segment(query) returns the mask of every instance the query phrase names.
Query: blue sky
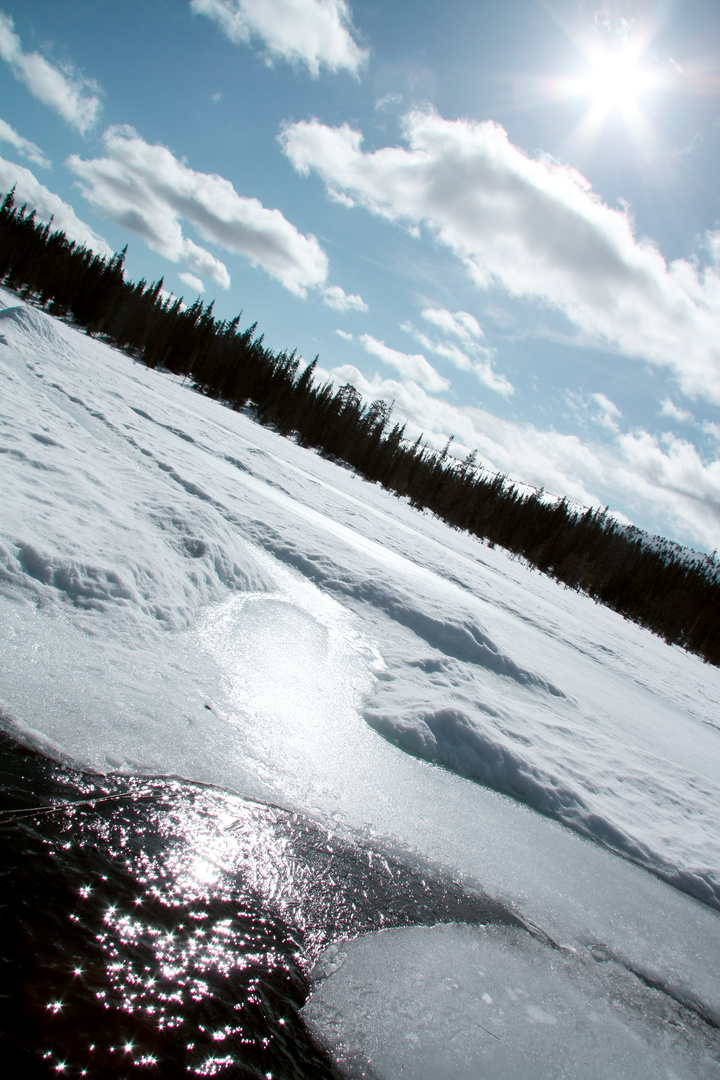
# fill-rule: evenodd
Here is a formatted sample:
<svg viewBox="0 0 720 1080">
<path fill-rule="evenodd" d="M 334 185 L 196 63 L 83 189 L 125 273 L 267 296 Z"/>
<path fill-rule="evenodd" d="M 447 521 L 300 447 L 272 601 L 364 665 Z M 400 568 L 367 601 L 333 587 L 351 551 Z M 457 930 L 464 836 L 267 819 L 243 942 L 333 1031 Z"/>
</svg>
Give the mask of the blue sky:
<svg viewBox="0 0 720 1080">
<path fill-rule="evenodd" d="M 271 347 L 296 349 L 338 382 L 351 381 L 369 398 L 393 400 L 396 415 L 438 447 L 452 434 L 458 457 L 476 449 L 479 460 L 513 478 L 590 505 L 607 505 L 633 523 L 709 551 L 720 541 L 720 24 L 716 0 L 592 3 L 563 0 L 354 2 L 316 0 L 0 0 L 0 191 L 10 187 L 76 237 L 108 251 L 129 245 L 127 267 L 132 278 L 159 279 L 178 296 L 216 300 L 215 313 L 257 323 Z"/>
</svg>

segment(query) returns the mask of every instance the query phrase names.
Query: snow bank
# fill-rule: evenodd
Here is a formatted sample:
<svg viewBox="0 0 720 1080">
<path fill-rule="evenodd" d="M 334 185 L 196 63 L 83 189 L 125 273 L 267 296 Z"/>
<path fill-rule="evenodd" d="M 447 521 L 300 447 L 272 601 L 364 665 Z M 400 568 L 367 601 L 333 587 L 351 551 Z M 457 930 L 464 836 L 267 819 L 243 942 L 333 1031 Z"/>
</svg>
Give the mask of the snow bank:
<svg viewBox="0 0 720 1080">
<path fill-rule="evenodd" d="M 409 752 L 502 791 L 652 870 L 706 902 L 720 907 L 720 878 L 714 816 L 705 813 L 715 785 L 703 782 L 693 771 L 663 759 L 651 742 L 629 755 L 627 740 L 607 726 L 575 700 L 549 698 L 536 693 L 523 702 L 515 687 L 494 685 L 445 656 L 429 655 L 424 658 L 406 655 L 399 657 L 363 710 L 367 721 L 382 735 Z M 696 846 L 694 857 L 686 847 L 684 859 L 678 859 L 679 849 L 685 847 L 690 833 Z M 695 818 L 689 831 L 686 823 Z"/>
</svg>

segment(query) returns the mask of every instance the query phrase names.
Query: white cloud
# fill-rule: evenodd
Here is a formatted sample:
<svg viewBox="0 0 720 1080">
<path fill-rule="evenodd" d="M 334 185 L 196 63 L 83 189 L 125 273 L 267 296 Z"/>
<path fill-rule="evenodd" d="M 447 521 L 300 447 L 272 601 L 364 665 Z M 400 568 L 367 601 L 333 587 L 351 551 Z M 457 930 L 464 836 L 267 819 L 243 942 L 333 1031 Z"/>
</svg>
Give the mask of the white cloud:
<svg viewBox="0 0 720 1080">
<path fill-rule="evenodd" d="M 354 337 L 352 333 L 345 331 L 341 329 L 336 329 L 335 333 L 339 336 L 344 340 L 349 341 L 353 341 Z"/>
<path fill-rule="evenodd" d="M 403 99 L 402 95 L 396 92 L 390 92 L 375 101 L 375 111 L 382 111 L 387 109 L 394 108 L 402 104 Z"/>
<path fill-rule="evenodd" d="M 503 473 L 514 480 L 567 497 L 584 506 L 601 507 L 608 504 L 627 519 L 644 522 L 646 527 L 710 551 L 720 545 L 720 461 L 703 462 L 695 447 L 685 441 L 666 436 L 665 447 L 645 431 L 617 436 L 610 445 L 499 418 L 486 411 L 468 407 L 460 407 L 427 393 L 417 382 L 384 379 L 377 375 L 369 380 L 353 365 L 343 365 L 328 372 L 318 371 L 319 378 L 331 377 L 337 384 L 352 382 L 368 402 L 377 398 L 395 401 L 395 415 L 408 421 L 407 437 L 414 438 L 423 431 L 429 444 L 439 450 L 451 435 L 455 436 L 454 453 L 460 457 L 475 449 L 486 468 Z"/>
<path fill-rule="evenodd" d="M 190 222 L 205 240 L 249 259 L 293 293 L 304 298 L 307 288 L 324 285 L 327 273 L 327 257 L 314 236 L 301 234 L 277 209 L 266 209 L 257 199 L 240 196 L 229 181 L 217 175 L 198 172 L 188 167 L 163 146 L 148 144 L 130 128 L 109 128 L 103 139 L 108 156 L 85 161 L 74 155 L 67 160 L 68 167 L 80 178 L 82 193 L 100 212 L 142 237 L 152 249 L 175 263 L 184 263 L 192 274 L 210 279 L 225 289 L 231 284 L 226 264 L 183 234 L 182 221 Z"/>
<path fill-rule="evenodd" d="M 252 38 L 259 38 L 267 49 L 270 59 L 278 58 L 295 65 L 305 65 L 312 76 L 316 78 L 322 66 L 334 73 L 344 69 L 356 75 L 367 59 L 367 51 L 362 49 L 355 40 L 350 8 L 344 0 L 190 0 L 191 10 L 208 17 L 218 24 L 225 35 L 234 43 L 249 44 Z"/>
<path fill-rule="evenodd" d="M 676 404 L 669 398 L 663 401 L 661 408 L 661 415 L 667 416 L 680 422 L 692 422 L 692 417 L 691 413 L 675 405 Z"/>
<path fill-rule="evenodd" d="M 205 288 L 201 279 L 187 272 L 180 272 L 178 275 L 179 279 L 192 290 L 200 294 L 205 293 Z"/>
<path fill-rule="evenodd" d="M 101 110 L 101 105 L 98 95 L 100 91 L 97 83 L 80 75 L 70 66 L 56 67 L 37 52 L 27 53 L 23 51 L 19 37 L 14 33 L 13 20 L 0 11 L 0 57 L 8 63 L 16 78 L 25 84 L 32 94 L 59 113 L 64 119 L 82 134 L 86 134 L 95 124 Z"/>
<path fill-rule="evenodd" d="M 598 392 L 588 394 L 567 390 L 565 394 L 565 400 L 574 418 L 586 430 L 590 424 L 597 426 L 615 434 L 619 432 L 618 422 L 622 417 L 622 412 L 604 393 Z"/>
<path fill-rule="evenodd" d="M 404 331 L 411 334 L 425 349 L 443 357 L 448 360 L 458 369 L 464 371 L 471 371 L 473 366 L 471 359 L 454 343 L 442 343 L 435 341 L 408 321 L 401 324 L 400 328 Z"/>
<path fill-rule="evenodd" d="M 620 436 L 618 442 L 627 471 L 625 478 L 628 486 L 647 501 L 660 502 L 665 499 L 668 515 L 675 525 L 683 524 L 686 531 L 709 550 L 720 546 L 720 460 L 704 463 L 693 444 L 670 435 L 662 437 L 666 447 L 661 446 L 657 439 L 644 430 Z"/>
<path fill-rule="evenodd" d="M 463 311 L 452 313 L 443 308 L 438 309 L 428 308 L 421 312 L 422 318 L 430 322 L 437 327 L 467 343 L 479 340 L 484 336 L 483 330 L 475 318 L 470 313 Z"/>
<path fill-rule="evenodd" d="M 328 306 L 340 312 L 354 311 L 367 312 L 369 309 L 365 301 L 357 294 L 346 294 L 342 288 L 338 286 L 327 286 L 322 289 L 323 297 L 323 302 Z"/>
<path fill-rule="evenodd" d="M 363 334 L 359 339 L 368 353 L 377 357 L 384 363 L 395 368 L 404 378 L 418 382 L 428 391 L 432 393 L 440 392 L 449 389 L 450 383 L 437 372 L 422 354 L 407 354 L 391 348 L 375 338 L 368 334 Z"/>
<path fill-rule="evenodd" d="M 460 370 L 473 373 L 484 386 L 509 398 L 514 392 L 514 388 L 506 377 L 494 371 L 493 364 L 494 351 L 478 342 L 478 338 L 483 336 L 482 330 L 474 317 L 464 312 L 459 312 L 454 315 L 444 309 L 426 309 L 421 313 L 423 317 L 435 325 L 462 339 L 463 349 L 454 342 L 441 342 L 433 339 L 409 323 L 402 324 L 401 329 L 411 333 L 424 348 L 447 360 Z"/>
<path fill-rule="evenodd" d="M 611 431 L 616 432 L 619 430 L 617 421 L 622 417 L 622 412 L 606 395 L 600 392 L 597 392 L 590 395 L 596 407 L 596 417 L 600 425 Z"/>
<path fill-rule="evenodd" d="M 36 165 L 46 169 L 51 168 L 51 164 L 37 145 L 20 135 L 4 120 L 0 119 L 0 142 L 5 142 L 11 145 L 24 157 Z"/>
<path fill-rule="evenodd" d="M 284 150 L 299 173 L 317 172 L 324 180 L 330 197 L 365 206 L 370 211 L 403 225 L 423 225 L 461 260 L 471 278 L 482 288 L 494 283 L 515 297 L 551 305 L 598 343 L 672 370 L 685 393 L 720 401 L 720 233 L 710 236 L 707 245 L 714 262 L 704 270 L 684 259 L 667 263 L 652 242 L 635 237 L 629 211 L 606 206 L 578 172 L 553 161 L 533 159 L 511 144 L 504 130 L 494 122 L 448 121 L 432 112 L 414 111 L 404 118 L 406 147 L 388 147 L 372 152 L 362 152 L 362 135 L 347 125 L 334 129 L 314 120 L 288 125 L 281 136 Z"/>
<path fill-rule="evenodd" d="M 18 207 L 26 203 L 29 211 L 35 209 L 40 220 L 49 221 L 53 217 L 53 228 L 64 232 L 70 240 L 89 248 L 98 254 L 108 256 L 112 255 L 112 250 L 105 240 L 75 214 L 73 208 L 41 183 L 30 170 L 0 157 L 0 192 L 7 193 L 15 186 L 15 199 Z"/>
</svg>

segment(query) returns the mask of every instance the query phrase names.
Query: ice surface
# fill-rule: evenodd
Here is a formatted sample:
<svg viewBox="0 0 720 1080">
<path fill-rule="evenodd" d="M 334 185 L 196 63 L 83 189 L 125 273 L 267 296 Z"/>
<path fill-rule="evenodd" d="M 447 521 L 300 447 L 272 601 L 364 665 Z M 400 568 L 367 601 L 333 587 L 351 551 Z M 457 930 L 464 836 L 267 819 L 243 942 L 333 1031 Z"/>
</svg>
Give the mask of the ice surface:
<svg viewBox="0 0 720 1080">
<path fill-rule="evenodd" d="M 649 1024 L 641 1010 L 653 1007 L 645 1000 L 621 1011 L 616 1003 L 631 993 L 625 979 L 614 987 L 614 1000 L 603 1000 L 588 970 L 580 970 L 573 957 L 566 957 L 510 928 L 449 925 L 390 931 L 363 937 L 328 950 L 317 966 L 321 974 L 331 976 L 314 992 L 301 1014 L 348 1078 L 427 1080 L 600 1080 L 665 1080 L 715 1075 L 715 1066 L 705 1048 L 688 1048 L 669 1025 Z"/>
<path fill-rule="evenodd" d="M 601 942 L 624 970 L 634 970 L 708 1017 L 720 1013 L 720 673 L 579 596 L 313 454 L 107 347 L 0 292 L 0 467 L 3 479 L 0 537 L 0 710 L 18 736 L 93 769 L 180 775 L 301 809 L 332 828 L 374 839 L 422 865 L 430 863 L 510 904 L 529 922 L 584 957 Z"/>
</svg>

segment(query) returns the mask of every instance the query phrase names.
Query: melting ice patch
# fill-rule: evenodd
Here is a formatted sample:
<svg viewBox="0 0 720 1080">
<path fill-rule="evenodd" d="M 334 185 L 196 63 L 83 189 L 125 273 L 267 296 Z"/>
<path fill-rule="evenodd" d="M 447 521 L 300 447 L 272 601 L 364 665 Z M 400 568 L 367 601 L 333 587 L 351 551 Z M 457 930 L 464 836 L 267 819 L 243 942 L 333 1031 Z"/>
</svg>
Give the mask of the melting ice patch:
<svg viewBox="0 0 720 1080">
<path fill-rule="evenodd" d="M 374 683 L 372 671 L 381 662 L 378 653 L 359 631 L 356 619 L 334 599 L 266 553 L 254 553 L 274 588 L 268 592 L 239 594 L 207 610 L 198 629 L 200 640 L 228 679 L 230 709 L 262 771 L 276 778 L 283 776 L 282 789 L 306 796 L 308 787 L 338 785 L 347 769 L 347 743 L 355 737 L 367 742 L 360 717 L 361 705 Z"/>
<path fill-rule="evenodd" d="M 313 1035 L 326 1047 L 348 1080 L 436 1080 L 440 1077 L 455 1080 L 556 1080 L 565 1076 L 577 1080 L 685 1080 L 713 1074 L 712 1054 L 698 1042 L 693 1046 L 675 1029 L 649 1023 L 642 1010 L 654 1011 L 650 995 L 640 992 L 633 1008 L 620 1011 L 611 998 L 632 997 L 628 979 L 619 971 L 614 995 L 596 983 L 589 968 L 514 929 L 499 926 L 473 927 L 457 925 L 391 930 L 329 947 L 315 969 L 322 981 L 301 1012 Z"/>
<path fill-rule="evenodd" d="M 713 783 L 661 753 L 661 724 L 657 703 L 652 713 L 653 739 L 649 746 L 645 701 L 637 725 L 627 696 L 613 709 L 611 696 L 619 691 L 611 678 L 593 695 L 565 691 L 571 670 L 550 679 L 519 656 L 525 638 L 501 646 L 481 622 L 471 598 L 410 558 L 391 552 L 333 520 L 328 527 L 335 542 L 321 542 L 324 517 L 317 510 L 294 503 L 283 493 L 265 488 L 266 498 L 297 517 L 291 530 L 278 530 L 254 519 L 248 529 L 254 541 L 270 550 L 278 562 L 297 568 L 301 575 L 350 609 L 381 645 L 382 662 L 374 667 L 375 680 L 360 707 L 367 723 L 396 747 L 516 798 L 657 873 L 675 885 L 716 907 L 720 906 L 720 835 L 707 810 L 713 802 Z M 679 822 L 693 819 L 693 839 L 710 859 L 701 861 L 686 846 L 690 833 Z M 261 484 L 243 473 L 240 482 L 253 490 Z"/>
<path fill-rule="evenodd" d="M 382 663 L 375 667 L 376 680 L 362 706 L 364 718 L 373 729 L 402 750 L 514 797 L 663 876 L 667 881 L 720 908 L 720 817 L 710 812 L 715 784 L 705 762 L 705 776 L 684 766 L 674 731 L 678 715 L 663 717 L 664 703 L 609 671 L 590 693 L 575 677 L 576 656 L 564 656 L 568 667 L 549 678 L 527 658 L 528 625 L 513 623 L 511 639 L 502 646 L 480 618 L 473 599 L 412 558 L 398 555 L 333 520 L 328 527 L 334 540 L 322 543 L 323 514 L 292 502 L 285 494 L 266 488 L 268 499 L 300 518 L 290 532 L 253 521 L 248 529 L 254 540 L 353 611 L 381 644 Z M 241 484 L 260 488 L 259 482 L 242 474 Z M 691 831 L 681 823 L 693 820 Z"/>
</svg>

